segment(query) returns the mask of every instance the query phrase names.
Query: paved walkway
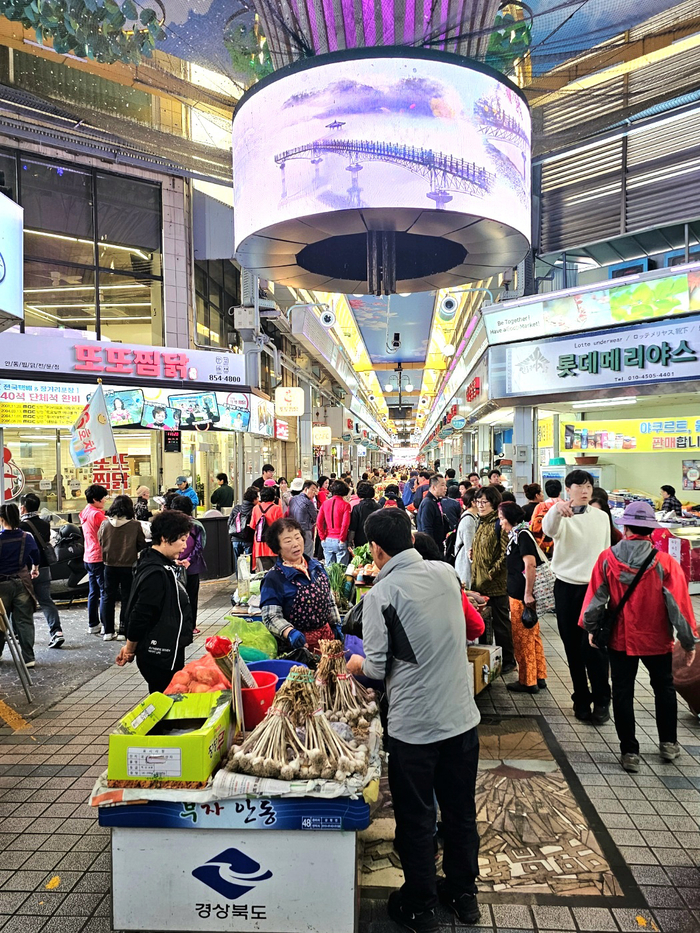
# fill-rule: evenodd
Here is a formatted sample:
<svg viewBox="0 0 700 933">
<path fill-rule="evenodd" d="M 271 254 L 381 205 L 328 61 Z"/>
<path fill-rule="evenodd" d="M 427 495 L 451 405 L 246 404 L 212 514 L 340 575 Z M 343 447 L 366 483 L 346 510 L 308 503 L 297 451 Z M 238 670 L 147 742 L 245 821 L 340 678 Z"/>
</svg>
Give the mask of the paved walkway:
<svg viewBox="0 0 700 933">
<path fill-rule="evenodd" d="M 645 673 L 640 674 L 638 690 L 638 725 L 644 763 L 638 776 L 627 775 L 619 769 L 617 742 L 612 723 L 598 729 L 573 720 L 563 654 L 554 626 L 544 624 L 550 688 L 535 697 L 510 694 L 501 679 L 480 696 L 479 705 L 485 718 L 535 717 L 573 777 L 584 789 L 583 805 L 593 828 L 603 827 L 617 847 L 608 858 L 627 896 L 563 897 L 490 893 L 482 897 L 482 919 L 478 931 L 591 931 L 700 931 L 700 727 L 682 706 L 679 738 L 684 752 L 677 762 L 664 764 L 657 758 L 652 696 Z M 40 652 L 35 679 L 51 678 L 58 701 L 48 708 L 13 707 L 30 720 L 24 729 L 0 728 L 0 933 L 111 933 L 109 834 L 98 826 L 95 813 L 85 802 L 95 777 L 105 768 L 108 736 L 118 719 L 144 696 L 144 684 L 135 667 L 115 668 L 101 644 L 95 650 L 105 668 L 94 677 L 86 667 L 83 683 L 76 687 L 76 674 L 61 678 L 59 666 L 70 662 L 60 651 Z M 202 587 L 200 622 L 202 633 L 193 649 L 200 650 L 205 637 L 215 631 L 228 607 L 228 584 L 207 584 Z M 395 933 L 381 901 L 362 898 L 361 933 Z M 0 691 L 16 676 L 6 660 L 0 665 Z M 453 920 L 441 914 L 446 930 L 455 930 Z M 117 643 L 105 646 L 116 655 Z"/>
</svg>

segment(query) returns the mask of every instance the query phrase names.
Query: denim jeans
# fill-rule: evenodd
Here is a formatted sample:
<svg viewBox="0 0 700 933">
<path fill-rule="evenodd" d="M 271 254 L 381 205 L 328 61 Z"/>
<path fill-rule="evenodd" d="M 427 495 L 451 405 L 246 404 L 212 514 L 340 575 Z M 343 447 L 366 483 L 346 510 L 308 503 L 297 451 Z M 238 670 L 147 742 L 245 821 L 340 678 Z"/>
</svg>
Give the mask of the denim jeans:
<svg viewBox="0 0 700 933">
<path fill-rule="evenodd" d="M 89 627 L 94 628 L 99 627 L 102 620 L 100 618 L 100 604 L 104 590 L 104 562 L 83 562 L 88 574 L 89 587 L 88 598 L 88 607 Z"/>
<path fill-rule="evenodd" d="M 34 604 L 21 580 L 16 577 L 0 581 L 0 595 L 21 650 L 25 662 L 34 661 L 34 654 L 35 629 L 33 618 Z M 1 655 L 5 644 L 5 635 L 0 632 L 0 653 Z"/>
<path fill-rule="evenodd" d="M 252 542 L 246 542 L 237 540 L 232 538 L 231 540 L 233 553 L 234 567 L 234 573 L 237 573 L 238 560 L 240 556 L 252 554 Z"/>
<path fill-rule="evenodd" d="M 40 607 L 46 619 L 51 636 L 62 629 L 58 610 L 51 596 L 51 578 L 50 567 L 39 567 L 39 575 L 33 582 L 33 586 L 36 597 Z"/>
<path fill-rule="evenodd" d="M 336 562 L 346 566 L 349 560 L 349 554 L 347 548 L 346 542 L 338 539 L 329 537 L 322 541 L 322 545 L 326 566 Z"/>
</svg>

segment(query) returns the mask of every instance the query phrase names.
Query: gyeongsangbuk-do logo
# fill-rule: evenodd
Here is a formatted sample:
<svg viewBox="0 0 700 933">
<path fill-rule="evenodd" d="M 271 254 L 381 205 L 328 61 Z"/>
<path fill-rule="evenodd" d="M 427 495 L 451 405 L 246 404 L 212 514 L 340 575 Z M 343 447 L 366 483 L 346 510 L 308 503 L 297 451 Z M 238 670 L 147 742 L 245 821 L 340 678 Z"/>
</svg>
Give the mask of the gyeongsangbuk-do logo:
<svg viewBox="0 0 700 933">
<path fill-rule="evenodd" d="M 260 864 L 236 848 L 228 848 L 202 865 L 193 870 L 192 875 L 224 898 L 234 900 L 249 892 L 259 883 L 272 878 L 273 874 L 270 870 L 262 872 Z"/>
</svg>

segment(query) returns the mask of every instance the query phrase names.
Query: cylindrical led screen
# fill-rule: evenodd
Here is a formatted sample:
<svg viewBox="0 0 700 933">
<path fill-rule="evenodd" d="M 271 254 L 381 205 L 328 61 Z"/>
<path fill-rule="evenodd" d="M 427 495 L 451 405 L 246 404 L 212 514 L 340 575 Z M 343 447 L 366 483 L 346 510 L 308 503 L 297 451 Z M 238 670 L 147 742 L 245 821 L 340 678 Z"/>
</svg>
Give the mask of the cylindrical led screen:
<svg viewBox="0 0 700 933">
<path fill-rule="evenodd" d="M 285 69 L 255 86 L 239 103 L 233 122 L 235 237 L 238 256 L 244 266 L 282 284 L 355 292 L 366 287 L 366 243 L 368 230 L 394 232 L 398 291 L 428 290 L 486 277 L 521 261 L 528 247 L 530 232 L 530 113 L 520 90 L 495 72 L 452 55 L 402 49 L 371 49 L 372 54 L 336 53 Z"/>
</svg>

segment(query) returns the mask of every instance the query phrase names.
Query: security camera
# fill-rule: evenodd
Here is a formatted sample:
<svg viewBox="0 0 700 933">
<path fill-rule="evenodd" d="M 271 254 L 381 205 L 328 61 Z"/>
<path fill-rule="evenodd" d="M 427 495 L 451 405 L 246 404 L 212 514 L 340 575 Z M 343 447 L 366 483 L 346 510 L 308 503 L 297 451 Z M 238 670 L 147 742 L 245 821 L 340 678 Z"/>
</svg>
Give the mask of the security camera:
<svg viewBox="0 0 700 933">
<path fill-rule="evenodd" d="M 395 332 L 392 339 L 391 344 L 392 348 L 398 350 L 401 346 L 400 332 Z"/>
<path fill-rule="evenodd" d="M 440 316 L 444 319 L 450 319 L 455 315 L 459 306 L 458 299 L 451 295 L 447 295 L 441 301 L 439 310 Z"/>
<path fill-rule="evenodd" d="M 328 329 L 332 328 L 336 322 L 336 316 L 334 312 L 330 309 L 326 309 L 321 313 L 320 318 L 321 324 Z"/>
</svg>

